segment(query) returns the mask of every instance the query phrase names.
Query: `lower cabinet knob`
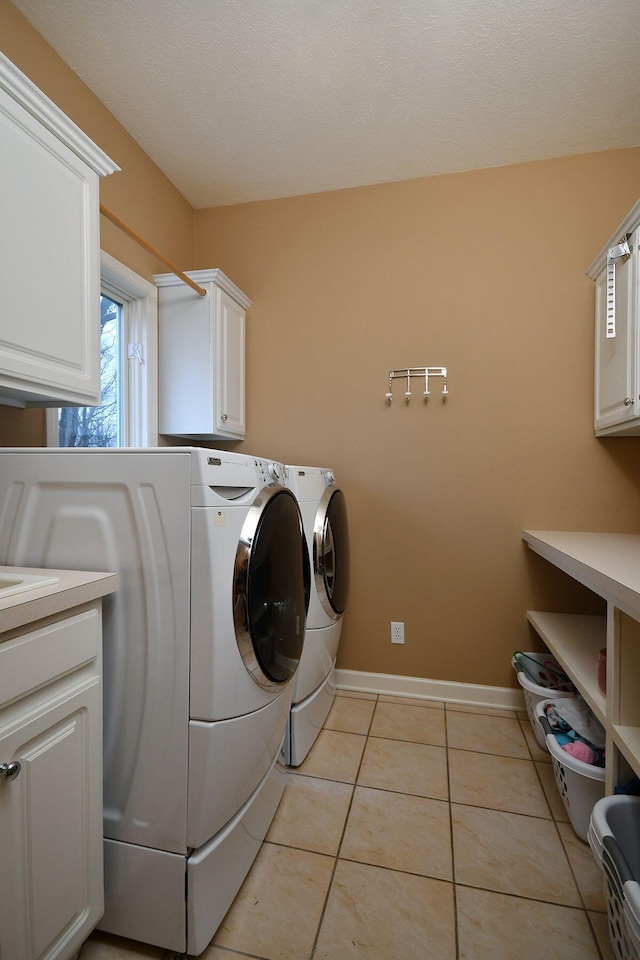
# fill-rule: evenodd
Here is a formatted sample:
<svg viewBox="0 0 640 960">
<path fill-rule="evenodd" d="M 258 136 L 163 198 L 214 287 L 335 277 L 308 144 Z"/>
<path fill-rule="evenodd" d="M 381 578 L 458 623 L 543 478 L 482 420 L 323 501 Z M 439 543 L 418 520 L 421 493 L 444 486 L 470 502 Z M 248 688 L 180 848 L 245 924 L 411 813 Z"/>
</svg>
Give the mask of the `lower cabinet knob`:
<svg viewBox="0 0 640 960">
<path fill-rule="evenodd" d="M 625 397 L 624 404 L 625 406 L 629 406 L 633 404 L 634 402 L 633 398 L 627 397 L 626 399 Z"/>
<path fill-rule="evenodd" d="M 14 762 L 0 764 L 0 780 L 10 782 L 16 779 L 20 773 L 21 769 L 21 764 L 17 761 L 12 761 Z"/>
<path fill-rule="evenodd" d="M 226 414 L 222 414 L 221 416 L 221 420 L 224 421 L 225 421 L 228 419 L 228 415 Z"/>
</svg>

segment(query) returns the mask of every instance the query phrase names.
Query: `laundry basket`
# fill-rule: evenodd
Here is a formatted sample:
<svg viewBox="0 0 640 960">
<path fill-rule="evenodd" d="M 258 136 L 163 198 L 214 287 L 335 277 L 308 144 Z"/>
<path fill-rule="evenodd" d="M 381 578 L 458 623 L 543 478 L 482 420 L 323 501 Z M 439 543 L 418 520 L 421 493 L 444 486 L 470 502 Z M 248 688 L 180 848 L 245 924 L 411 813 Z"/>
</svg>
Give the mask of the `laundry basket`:
<svg viewBox="0 0 640 960">
<path fill-rule="evenodd" d="M 640 885 L 636 878 L 640 877 L 640 796 L 617 795 L 604 798 L 596 803 L 592 811 L 588 833 L 588 841 L 596 861 L 605 874 L 607 891 L 607 908 L 610 941 L 617 960 L 636 960 L 640 955 Z"/>
<path fill-rule="evenodd" d="M 569 754 L 560 747 L 545 715 L 545 705 L 554 700 L 538 701 L 535 709 L 537 724 L 544 733 L 546 740 L 546 746 L 551 755 L 556 784 L 573 829 L 582 840 L 587 841 L 590 817 L 594 806 L 605 794 L 605 769 L 579 760 Z"/>
<path fill-rule="evenodd" d="M 547 749 L 545 735 L 535 716 L 536 705 L 551 696 L 558 697 L 575 695 L 577 690 L 560 665 L 550 653 L 526 652 L 516 651 L 512 657 L 512 663 L 519 683 L 523 690 L 528 717 L 539 746 L 543 749 Z"/>
</svg>

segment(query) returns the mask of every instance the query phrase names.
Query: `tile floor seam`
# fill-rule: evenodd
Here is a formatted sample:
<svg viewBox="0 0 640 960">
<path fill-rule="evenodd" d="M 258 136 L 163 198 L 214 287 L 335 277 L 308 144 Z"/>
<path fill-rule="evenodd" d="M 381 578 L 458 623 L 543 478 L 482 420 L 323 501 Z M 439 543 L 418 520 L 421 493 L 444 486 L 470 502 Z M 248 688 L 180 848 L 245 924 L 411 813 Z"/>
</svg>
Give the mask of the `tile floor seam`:
<svg viewBox="0 0 640 960">
<path fill-rule="evenodd" d="M 525 717 L 517 716 L 518 723 L 525 740 L 532 763 L 553 823 L 578 894 L 582 907 L 571 907 L 571 909 L 577 909 L 583 912 L 597 951 L 600 958 L 604 960 L 604 956 L 599 943 L 593 923 L 580 886 L 559 828 L 559 822 L 556 818 L 543 784 L 537 764 L 548 761 L 537 759 L 534 755 L 532 742 L 539 746 L 530 722 L 528 715 Z M 527 735 L 527 730 L 533 737 L 533 742 Z M 594 910 L 593 913 L 602 913 L 602 911 Z M 547 822 L 546 818 L 536 818 Z M 528 814 L 517 814 L 520 815 L 533 816 Z M 508 894 L 513 896 L 516 894 Z"/>
<path fill-rule="evenodd" d="M 414 740 L 397 737 L 393 737 L 388 735 L 385 736 L 376 734 L 369 734 L 366 739 L 386 740 L 393 742 L 413 744 L 418 744 L 426 746 L 431 746 L 443 748 L 446 746 L 442 743 L 438 743 L 430 741 L 420 740 Z"/>
<path fill-rule="evenodd" d="M 431 879 L 446 883 L 454 884 L 456 880 L 434 875 L 431 873 L 422 873 L 412 870 L 385 865 L 368 860 L 361 860 L 348 856 L 341 856 L 336 858 L 342 862 L 358 864 L 369 866 L 394 873 L 420 878 Z M 464 885 L 469 887 L 469 884 Z"/>
<path fill-rule="evenodd" d="M 354 734 L 366 737 L 367 739 L 370 735 L 370 732 L 377 706 L 379 701 L 378 697 L 373 701 L 368 700 L 366 701 L 355 701 L 357 702 L 374 703 L 374 708 L 371 713 L 366 732 L 363 734 L 358 733 Z M 335 732 L 354 733 L 353 731 L 343 730 L 336 728 L 325 726 L 321 729 L 329 729 Z M 345 697 L 344 699 L 349 699 Z"/>
<path fill-rule="evenodd" d="M 387 786 L 383 787 L 362 783 L 355 782 L 352 786 L 363 788 L 363 789 L 374 790 L 412 798 L 429 800 L 446 804 L 450 802 L 448 798 L 426 796 L 423 794 L 416 794 L 397 789 L 395 790 Z M 337 781 L 327 781 L 330 782 L 339 782 Z"/>
<path fill-rule="evenodd" d="M 518 760 L 528 763 L 533 763 L 534 762 L 530 757 L 514 756 L 513 754 L 501 753 L 485 750 L 473 750 L 462 747 L 449 746 L 448 749 L 460 752 L 478 754 L 482 756 L 488 756 L 499 757 L 503 759 Z"/>
<path fill-rule="evenodd" d="M 587 911 L 587 906 L 570 857 L 557 821 L 554 818 L 553 823 L 560 842 L 561 846 L 577 891 L 584 910 Z"/>
<path fill-rule="evenodd" d="M 471 750 L 464 748 L 456 747 L 451 747 L 447 748 L 461 752 L 477 754 L 477 755 L 489 757 L 496 757 L 501 759 L 516 760 L 520 760 L 526 762 L 532 762 L 528 756 L 526 757 L 516 756 L 512 754 L 504 753 L 499 753 L 487 750 Z"/>
<path fill-rule="evenodd" d="M 561 800 L 559 806 L 552 806 L 553 795 L 545 790 L 543 780 L 548 781 L 548 771 L 540 766 L 544 761 L 546 768 L 550 768 L 551 764 L 542 760 L 536 754 L 538 745 L 534 735 L 530 729 L 528 717 L 524 712 L 515 715 L 519 724 L 519 728 L 525 740 L 529 758 L 527 762 L 533 763 L 536 776 L 529 786 L 529 774 L 524 778 L 524 768 L 520 767 L 528 791 L 533 789 L 533 782 L 537 783 L 542 792 L 545 802 L 540 808 L 548 811 L 549 816 L 542 815 L 538 812 L 534 813 L 522 813 L 515 809 L 509 809 L 503 810 L 495 806 L 495 802 L 500 802 L 501 798 L 498 794 L 487 794 L 485 798 L 491 806 L 484 804 L 480 806 L 468 801 L 453 801 L 451 797 L 452 776 L 455 782 L 458 771 L 452 768 L 452 756 L 449 750 L 453 750 L 458 754 L 474 754 L 482 756 L 500 758 L 500 763 L 504 760 L 514 760 L 519 761 L 525 759 L 504 754 L 487 753 L 483 750 L 468 750 L 450 746 L 449 718 L 456 714 L 454 730 L 459 732 L 464 729 L 459 718 L 464 711 L 469 717 L 469 723 L 473 725 L 473 717 L 476 713 L 485 716 L 491 716 L 491 710 L 479 708 L 475 710 L 461 711 L 443 701 L 432 701 L 428 704 L 416 703 L 416 705 L 435 707 L 436 702 L 442 703 L 444 723 L 444 746 L 440 744 L 426 743 L 422 741 L 408 740 L 391 737 L 380 737 L 371 733 L 379 703 L 388 704 L 389 700 L 381 700 L 381 695 L 372 695 L 365 700 L 374 704 L 368 722 L 367 733 L 353 733 L 349 730 L 340 730 L 339 728 L 327 727 L 322 728 L 337 733 L 346 733 L 352 736 L 364 737 L 364 748 L 360 755 L 354 779 L 342 780 L 326 776 L 319 777 L 312 773 L 303 773 L 298 769 L 292 769 L 288 771 L 292 778 L 296 776 L 313 779 L 325 784 L 341 784 L 340 792 L 343 797 L 343 803 L 349 797 L 346 813 L 339 833 L 339 837 L 335 854 L 325 852 L 304 846 L 264 840 L 264 845 L 297 851 L 316 857 L 325 857 L 324 882 L 328 882 L 322 901 L 322 906 L 313 941 L 310 947 L 305 944 L 304 955 L 304 960 L 312 960 L 316 955 L 319 945 L 326 946 L 325 941 L 322 937 L 324 928 L 327 933 L 332 922 L 328 922 L 336 902 L 340 899 L 342 887 L 342 879 L 339 887 L 335 886 L 336 873 L 340 868 L 340 863 L 344 864 L 344 870 L 352 870 L 354 866 L 360 866 L 365 870 L 378 871 L 378 875 L 387 875 L 389 884 L 396 885 L 401 883 L 400 876 L 411 878 L 411 882 L 418 880 L 443 883 L 449 886 L 440 888 L 453 904 L 453 930 L 449 929 L 450 941 L 449 948 L 446 954 L 447 958 L 458 960 L 467 960 L 474 955 L 474 949 L 475 941 L 470 933 L 472 920 L 474 914 L 470 907 L 481 902 L 494 903 L 497 916 L 501 916 L 505 911 L 509 913 L 513 912 L 524 917 L 532 912 L 541 917 L 540 911 L 544 906 L 549 912 L 549 917 L 554 918 L 559 930 L 562 925 L 566 924 L 574 928 L 578 922 L 581 926 L 584 921 L 576 919 L 582 914 L 586 919 L 585 938 L 587 933 L 593 947 L 593 957 L 598 957 L 602 960 L 611 960 L 611 955 L 606 949 L 608 941 L 606 928 L 607 916 L 606 906 L 597 895 L 597 886 L 595 880 L 585 868 L 586 862 L 577 842 L 572 845 L 571 824 L 565 819 L 560 819 L 560 811 L 564 809 Z M 548 887 L 544 880 L 538 885 L 530 885 L 535 895 L 525 894 L 519 894 L 506 890 L 501 890 L 485 884 L 494 878 L 482 874 L 478 876 L 483 885 L 463 881 L 456 879 L 456 865 L 454 835 L 454 816 L 456 812 L 454 806 L 461 812 L 463 808 L 479 811 L 488 811 L 529 818 L 532 830 L 536 829 L 535 820 L 541 824 L 550 822 L 554 824 L 555 831 L 553 835 L 557 835 L 574 884 L 578 895 L 576 904 L 569 904 L 547 899 L 536 895 L 538 888 L 546 891 Z M 380 794 L 394 794 L 399 798 L 403 797 L 448 804 L 449 842 L 451 861 L 451 879 L 435 876 L 431 873 L 422 873 L 396 867 L 387 866 L 367 860 L 355 859 L 351 856 L 342 856 L 342 850 L 347 849 L 345 842 L 349 821 L 354 809 L 356 791 L 357 787 Z M 359 777 L 362 773 L 365 757 L 371 739 L 373 756 L 377 756 L 377 752 L 374 748 L 374 742 L 385 740 L 392 745 L 402 744 L 402 748 L 397 747 L 397 752 L 403 755 L 408 746 L 419 747 L 427 747 L 438 751 L 436 763 L 441 763 L 439 750 L 444 749 L 445 772 L 446 776 L 443 780 L 446 784 L 447 797 L 429 797 L 422 794 L 407 793 L 405 789 L 401 790 L 386 786 L 372 786 L 358 783 Z M 221 960 L 226 956 L 244 958 L 248 960 L 274 960 L 275 956 L 280 954 L 261 941 L 248 939 L 245 944 L 245 949 L 235 949 L 229 945 L 215 944 L 213 953 Z M 192 960 L 191 955 L 169 951 L 163 951 L 152 955 L 164 960 Z M 434 907 L 427 906 L 426 920 L 427 924 L 422 934 L 429 940 L 431 933 L 431 922 L 438 922 L 438 912 L 434 913 Z M 398 960 L 397 951 L 388 949 L 384 954 L 384 960 Z M 331 957 L 335 960 L 336 955 L 335 950 L 340 947 L 342 932 L 342 926 L 338 932 L 338 939 L 334 945 Z M 494 927 L 492 935 L 495 939 L 496 945 L 502 938 L 501 928 Z M 523 952 L 517 955 L 526 958 L 539 955 L 538 949 L 533 955 L 526 945 Z M 404 787 L 414 787 L 415 774 L 400 784 Z M 117 946 L 110 947 L 108 956 L 113 960 L 120 955 L 117 951 Z M 423 866 L 423 860 L 409 860 L 405 862 L 418 867 Z M 600 904 L 600 909 L 586 906 L 589 899 Z M 364 847 L 364 855 L 377 855 L 374 848 L 367 849 Z M 438 807 L 442 815 L 443 829 L 447 819 L 445 811 Z M 516 768 L 504 766 L 505 770 L 505 776 L 512 771 L 516 773 Z M 295 952 L 296 960 L 302 960 L 303 953 L 299 950 Z M 458 756 L 456 766 L 464 766 L 464 759 Z M 572 914 L 564 914 L 566 920 L 562 920 L 563 914 L 557 911 L 572 910 Z M 258 948 L 259 952 L 246 952 L 249 946 Z M 393 810 L 393 800 L 389 798 L 388 803 L 389 809 Z M 487 762 L 476 759 L 475 767 Z M 352 701 L 362 702 L 364 698 L 352 697 Z M 83 944 L 80 953 L 80 960 L 85 953 Z M 528 825 L 524 821 L 521 829 L 528 830 Z M 554 942 L 552 951 L 553 957 L 557 955 Z M 487 897 L 489 901 L 479 901 L 478 897 Z M 305 843 L 306 837 L 301 833 L 301 841 Z M 384 762 L 384 750 L 380 755 L 380 759 Z M 500 719 L 510 720 L 513 718 L 501 716 Z M 583 884 L 583 890 L 578 882 L 578 876 Z M 426 758 L 426 750 L 419 755 Z M 347 708 L 345 715 L 352 716 Z M 573 851 L 573 863 L 569 853 Z M 559 934 L 563 942 L 564 932 Z M 592 956 L 590 947 L 587 955 Z M 598 937 L 602 937 L 602 947 Z M 83 960 L 89 960 L 89 956 L 85 956 Z M 517 902 L 510 903 L 508 898 Z M 517 782 L 521 782 L 519 773 Z M 395 804 L 400 804 L 401 800 L 397 800 Z M 396 858 L 394 862 L 403 862 Z M 356 741 L 349 741 L 352 746 Z M 343 935 L 348 935 L 346 928 Z M 485 950 L 488 943 L 493 941 L 485 942 Z M 360 901 L 356 900 L 356 904 L 360 905 Z M 358 716 L 363 711 L 357 711 Z M 378 801 L 385 806 L 384 801 Z M 348 785 L 350 792 L 345 789 Z M 376 952 L 376 956 L 383 954 Z M 485 951 L 481 956 L 485 958 Z M 393 746 L 388 749 L 393 751 Z M 500 882 L 498 877 L 495 882 Z M 470 896 L 475 899 L 470 901 Z M 359 951 L 358 956 L 363 956 Z M 393 880 L 393 874 L 397 879 Z M 549 789 L 552 784 L 548 783 Z M 316 902 L 320 901 L 320 896 Z M 487 957 L 492 955 L 487 953 Z"/>
<path fill-rule="evenodd" d="M 604 960 L 591 918 L 566 849 L 555 817 L 541 779 L 530 742 L 525 733 L 522 719 L 516 716 L 530 758 L 528 762 L 532 763 L 549 812 L 551 821 L 554 826 L 581 904 L 583 906 L 576 906 L 524 896 L 462 882 L 456 879 L 456 866 L 453 821 L 453 806 L 468 806 L 474 809 L 495 809 L 490 807 L 477 807 L 471 804 L 463 804 L 455 802 L 451 799 L 451 787 L 449 769 L 449 749 L 460 749 L 449 746 L 448 723 L 449 708 L 445 703 L 445 737 L 447 756 L 447 773 L 449 797 L 452 867 L 454 882 L 454 902 L 456 958 L 459 959 L 459 927 L 457 887 L 482 890 L 500 895 L 513 896 L 520 900 L 536 902 L 557 906 L 565 906 L 569 909 L 576 910 L 584 915 L 600 960 Z M 513 814 L 530 817 L 544 823 L 548 823 L 549 819 L 528 814 Z M 483 751 L 463 751 L 477 753 L 486 753 Z M 524 759 L 522 758 L 507 758 L 511 759 Z"/>
<path fill-rule="evenodd" d="M 585 910 L 586 919 L 592 934 L 600 959 L 601 960 L 606 960 L 600 946 L 600 943 L 596 934 L 595 928 L 592 921 L 589 910 Z"/>
<path fill-rule="evenodd" d="M 260 954 L 248 953 L 241 950 L 233 950 L 235 949 L 219 946 L 216 949 L 223 950 L 231 955 L 237 954 L 250 960 L 270 960 L 270 958 L 264 955 Z"/>
<path fill-rule="evenodd" d="M 489 893 L 512 897 L 519 900 L 529 902 L 536 903 L 573 910 L 579 913 L 589 913 L 583 906 L 564 903 L 552 900 L 545 899 L 541 897 L 527 896 L 511 891 L 506 891 L 491 887 L 482 886 L 462 881 L 455 881 L 456 885 L 466 889 L 480 890 Z"/>
<path fill-rule="evenodd" d="M 542 896 L 534 896 L 517 893 L 512 890 L 505 890 L 497 887 L 485 886 L 459 880 L 454 882 L 462 888 L 480 890 L 489 893 L 513 897 L 523 901 L 544 904 L 550 906 L 562 907 L 583 913 L 587 912 L 582 905 L 571 904 L 562 901 L 546 899 Z"/>
<path fill-rule="evenodd" d="M 312 946 L 308 956 L 308 960 L 313 960 L 316 950 L 327 908 L 329 899 L 333 886 L 334 880 L 340 857 L 340 853 L 353 803 L 358 778 L 366 749 L 366 744 L 369 734 L 365 735 L 365 746 L 362 752 L 356 773 L 351 794 L 336 853 L 333 868 L 325 896 L 316 932 Z M 375 705 L 370 718 L 368 730 L 370 730 L 375 712 L 379 699 L 376 694 Z"/>
<path fill-rule="evenodd" d="M 448 710 L 446 702 L 444 708 L 445 736 L 445 761 L 446 765 L 449 821 L 451 864 L 453 887 L 454 942 L 455 946 L 455 959 L 459 960 L 460 953 L 457 888 L 456 879 L 455 855 L 453 829 L 453 815 L 451 793 L 451 783 L 449 759 L 448 728 Z"/>
<path fill-rule="evenodd" d="M 415 794 L 400 790 L 395 790 L 387 786 L 383 787 L 356 782 L 353 785 L 362 789 L 391 793 L 395 795 L 408 797 L 409 798 L 428 800 L 434 802 L 446 804 L 450 802 L 448 798 L 426 796 L 422 794 Z M 327 781 L 330 782 L 337 782 L 335 781 Z"/>
<path fill-rule="evenodd" d="M 499 808 L 475 804 L 454 800 L 449 801 L 452 806 L 467 807 L 474 810 L 482 810 L 493 811 L 499 813 L 509 814 L 513 816 L 524 817 L 534 820 L 538 820 L 542 823 L 552 823 L 556 824 L 556 821 L 552 818 L 538 816 L 534 814 L 516 812 Z"/>
<path fill-rule="evenodd" d="M 297 775 L 303 777 L 311 779 L 317 779 L 324 780 L 331 783 L 339 783 L 349 785 L 354 785 L 355 781 L 337 779 L 325 777 L 320 777 L 315 773 L 308 773 L 298 772 Z"/>
<path fill-rule="evenodd" d="M 250 953 L 216 944 L 217 949 L 231 955 L 245 957 L 249 960 L 269 960 L 271 959 L 260 954 Z M 184 960 L 197 960 L 197 958 L 192 958 L 192 955 L 188 954 L 174 954 L 170 952 L 166 956 L 161 958 L 161 960 L 173 960 L 174 957 L 184 958 Z"/>
<path fill-rule="evenodd" d="M 535 773 L 547 806 L 551 816 L 551 818 L 559 832 L 557 825 L 558 822 L 554 814 L 551 803 L 544 788 L 544 786 L 537 764 L 532 755 L 532 761 Z"/>
<path fill-rule="evenodd" d="M 360 757 L 358 766 L 353 783 L 353 789 L 348 807 L 339 842 L 336 857 L 337 861 L 340 857 L 340 853 L 344 839 L 350 814 L 352 809 L 355 792 L 358 785 L 358 780 L 363 763 L 369 737 L 368 732 L 365 738 L 365 746 Z M 376 702 L 376 706 L 372 712 L 368 729 L 370 730 L 379 700 L 377 697 Z"/>
<path fill-rule="evenodd" d="M 465 806 L 473 809 L 491 811 L 511 814 L 522 817 L 526 817 L 548 823 L 555 823 L 556 822 L 553 817 L 541 817 L 534 814 L 515 812 L 510 810 L 494 807 L 455 800 L 450 800 L 449 802 L 458 806 Z"/>
<path fill-rule="evenodd" d="M 530 738 L 526 735 L 528 731 L 533 738 L 533 741 L 538 748 L 542 753 L 546 752 L 540 747 L 531 726 L 528 716 L 526 722 L 520 718 L 517 718 L 530 756 L 533 762 L 550 762 L 546 760 L 542 760 L 534 755 Z"/>
</svg>

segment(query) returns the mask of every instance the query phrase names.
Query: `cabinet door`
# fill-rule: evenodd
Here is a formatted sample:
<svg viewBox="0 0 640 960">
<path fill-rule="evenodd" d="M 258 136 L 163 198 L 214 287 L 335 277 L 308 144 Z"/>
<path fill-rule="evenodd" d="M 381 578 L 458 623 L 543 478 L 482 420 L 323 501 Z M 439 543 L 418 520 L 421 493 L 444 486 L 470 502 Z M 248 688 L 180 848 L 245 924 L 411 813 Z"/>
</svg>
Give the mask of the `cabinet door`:
<svg viewBox="0 0 640 960">
<path fill-rule="evenodd" d="M 245 430 L 245 310 L 221 289 L 216 288 L 216 340 L 214 361 L 216 365 L 215 387 L 216 391 L 215 406 L 216 426 L 220 435 L 228 434 L 233 437 L 244 436 Z"/>
<path fill-rule="evenodd" d="M 2 960 L 65 959 L 72 957 L 102 915 L 103 905 L 101 806 L 102 808 L 101 707 L 99 676 L 80 684 L 67 681 L 67 691 L 44 703 L 34 704 L 34 696 L 0 713 L 0 763 L 20 762 L 22 768 L 14 781 L 0 781 L 0 833 L 3 849 L 0 859 L 0 956 Z"/>
<path fill-rule="evenodd" d="M 243 439 L 245 431 L 245 309 L 232 297 L 215 283 L 205 279 L 200 275 L 216 271 L 194 271 L 191 275 L 207 286 L 209 297 L 202 299 L 183 284 L 161 284 L 159 303 L 159 433 L 204 439 Z"/>
<path fill-rule="evenodd" d="M 622 264 L 616 265 L 615 284 L 615 305 L 616 337 L 611 339 L 606 338 L 606 312 L 607 298 L 606 267 L 596 279 L 595 383 L 594 427 L 599 433 L 610 427 L 625 424 L 635 419 L 640 411 L 640 402 L 638 396 L 638 335 L 637 298 L 636 294 L 638 253 L 637 248 L 639 230 L 629 239 L 633 250 L 632 257 Z"/>
<path fill-rule="evenodd" d="M 0 286 L 2 290 L 2 332 L 0 342 L 0 397 L 16 405 L 57 403 L 92 404 L 100 403 L 99 292 L 99 216 L 98 175 L 48 129 L 4 91 L 0 89 L 0 208 L 3 214 L 0 229 Z"/>
</svg>

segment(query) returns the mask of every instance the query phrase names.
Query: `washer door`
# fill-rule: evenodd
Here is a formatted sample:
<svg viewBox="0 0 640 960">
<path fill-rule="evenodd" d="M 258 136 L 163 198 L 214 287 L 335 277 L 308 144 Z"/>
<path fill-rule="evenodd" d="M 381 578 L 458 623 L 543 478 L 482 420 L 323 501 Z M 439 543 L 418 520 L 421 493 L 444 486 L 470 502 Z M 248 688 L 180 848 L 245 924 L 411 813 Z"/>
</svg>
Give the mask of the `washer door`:
<svg viewBox="0 0 640 960">
<path fill-rule="evenodd" d="M 302 652 L 310 586 L 310 573 L 301 515 L 297 501 L 292 491 L 273 483 L 262 490 L 249 511 L 243 526 L 235 560 L 233 605 L 236 640 L 246 668 L 257 684 L 266 689 L 285 683 L 295 674 Z"/>
<path fill-rule="evenodd" d="M 318 597 L 324 610 L 332 619 L 337 620 L 343 615 L 346 606 L 349 584 L 349 537 L 346 506 L 346 502 L 342 491 L 333 484 L 326 488 L 318 506 L 314 530 L 314 574 Z"/>
</svg>

